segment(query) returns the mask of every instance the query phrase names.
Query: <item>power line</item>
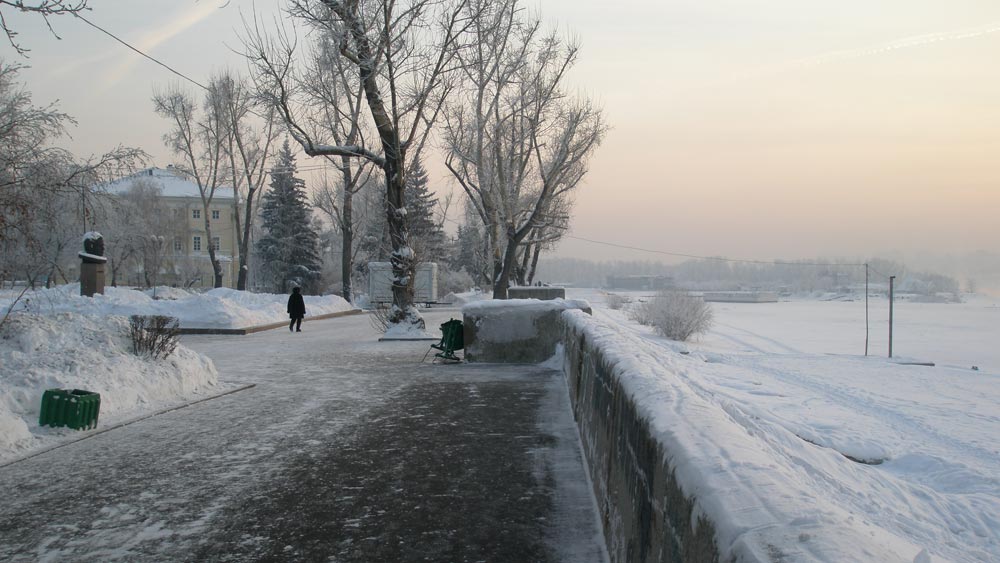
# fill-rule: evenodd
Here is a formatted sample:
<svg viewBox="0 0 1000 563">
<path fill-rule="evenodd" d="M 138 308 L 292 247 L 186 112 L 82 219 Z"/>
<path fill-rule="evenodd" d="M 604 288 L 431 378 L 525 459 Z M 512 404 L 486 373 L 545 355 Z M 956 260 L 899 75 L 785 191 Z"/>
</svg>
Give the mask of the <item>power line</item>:
<svg viewBox="0 0 1000 563">
<path fill-rule="evenodd" d="M 161 66 L 181 78 L 207 91 L 208 88 L 195 80 L 189 77 L 161 61 L 144 52 L 125 41 L 114 34 L 92 22 L 76 12 L 71 12 L 74 16 L 95 29 L 105 34 L 124 46 L 145 58 Z"/>
</svg>

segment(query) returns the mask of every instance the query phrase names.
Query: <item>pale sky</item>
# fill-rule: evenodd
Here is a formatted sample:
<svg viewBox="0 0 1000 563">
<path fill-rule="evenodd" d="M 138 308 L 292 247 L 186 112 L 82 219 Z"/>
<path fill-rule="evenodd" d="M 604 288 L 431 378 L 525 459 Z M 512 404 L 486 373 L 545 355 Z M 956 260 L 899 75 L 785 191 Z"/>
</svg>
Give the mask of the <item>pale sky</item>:
<svg viewBox="0 0 1000 563">
<path fill-rule="evenodd" d="M 664 0 L 545 0 L 536 4 L 544 19 L 574 35 L 582 43 L 582 55 L 570 78 L 574 87 L 599 101 L 612 128 L 578 193 L 571 235 L 627 245 L 689 254 L 752 258 L 865 257 L 893 252 L 955 254 L 1000 248 L 1000 3 L 995 0 Z M 162 166 L 172 161 L 160 140 L 167 125 L 152 111 L 152 90 L 176 80 L 171 74 L 69 16 L 50 22 L 63 40 L 55 40 L 38 18 L 9 14 L 5 15 L 31 53 L 23 76 L 39 104 L 59 99 L 61 108 L 79 121 L 71 139 L 60 143 L 81 156 L 102 152 L 119 143 L 144 148 Z M 238 56 L 240 15 L 254 8 L 250 0 L 92 0 L 87 18 L 204 84 L 214 69 L 245 67 Z M 658 257 L 567 240 L 559 248 L 560 255 L 597 258 L 654 259 Z M 257 11 L 275 14 L 282 1 L 257 0 Z M 0 58 L 19 60 L 8 45 L 2 45 Z M 436 179 L 444 189 L 448 178 L 439 172 Z"/>
</svg>

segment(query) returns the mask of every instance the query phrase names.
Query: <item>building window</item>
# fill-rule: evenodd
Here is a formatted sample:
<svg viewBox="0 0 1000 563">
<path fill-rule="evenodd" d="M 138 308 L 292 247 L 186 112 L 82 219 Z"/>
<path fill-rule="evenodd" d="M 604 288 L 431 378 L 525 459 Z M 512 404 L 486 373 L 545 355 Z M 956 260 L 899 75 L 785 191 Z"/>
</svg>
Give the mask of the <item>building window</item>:
<svg viewBox="0 0 1000 563">
<path fill-rule="evenodd" d="M 213 250 L 217 252 L 220 251 L 221 246 L 221 242 L 220 237 L 212 237 L 212 246 Z"/>
<path fill-rule="evenodd" d="M 201 210 L 199 209 L 194 209 L 192 212 L 192 218 L 195 219 L 200 219 L 201 215 Z"/>
<path fill-rule="evenodd" d="M 216 220 L 220 219 L 220 211 L 218 210 L 212 210 L 211 213 L 211 219 Z"/>
<path fill-rule="evenodd" d="M 183 247 L 182 240 L 180 237 L 174 237 L 173 247 L 175 253 L 180 253 L 183 251 Z"/>
<path fill-rule="evenodd" d="M 201 237 L 199 236 L 194 236 L 193 239 L 193 245 L 192 247 L 194 252 L 200 252 L 201 250 Z"/>
</svg>

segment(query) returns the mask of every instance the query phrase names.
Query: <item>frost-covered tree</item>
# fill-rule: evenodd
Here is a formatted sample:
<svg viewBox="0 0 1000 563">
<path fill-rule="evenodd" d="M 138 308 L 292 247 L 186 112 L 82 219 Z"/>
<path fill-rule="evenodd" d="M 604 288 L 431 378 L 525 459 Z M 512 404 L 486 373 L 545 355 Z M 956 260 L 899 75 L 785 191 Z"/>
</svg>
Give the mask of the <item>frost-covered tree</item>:
<svg viewBox="0 0 1000 563">
<path fill-rule="evenodd" d="M 392 0 L 289 0 L 289 13 L 312 28 L 313 36 L 336 46 L 340 57 L 350 62 L 357 90 L 364 93 L 367 120 L 378 139 L 359 138 L 355 144 L 341 144 L 329 129 L 313 126 L 333 114 L 336 120 L 358 119 L 343 113 L 303 85 L 309 82 L 297 64 L 295 41 L 286 35 L 267 39 L 259 29 L 252 30 L 246 44 L 261 95 L 279 109 L 293 137 L 309 156 L 356 158 L 366 160 L 383 171 L 386 193 L 386 217 L 392 249 L 393 301 L 389 325 L 422 329 L 425 323 L 413 303 L 415 255 L 409 244 L 405 190 L 411 161 L 420 154 L 449 92 L 448 76 L 453 68 L 456 41 L 464 22 L 461 11 L 467 0 L 413 0 L 405 3 Z"/>
<path fill-rule="evenodd" d="M 58 110 L 54 105 L 40 106 L 33 103 L 31 93 L 18 82 L 19 66 L 0 61 L 0 281 L 15 275 L 30 282 L 43 276 L 50 280 L 63 269 L 62 256 L 78 243 L 89 224 L 96 202 L 92 189 L 123 169 L 131 169 L 146 156 L 141 150 L 119 147 L 102 155 L 81 160 L 53 144 L 73 122 L 72 118 Z"/>
<path fill-rule="evenodd" d="M 18 54 L 24 55 L 29 51 L 15 40 L 18 32 L 9 26 L 4 14 L 16 11 L 36 14 L 44 18 L 49 29 L 55 36 L 55 31 L 49 21 L 49 17 L 70 14 L 76 14 L 88 9 L 87 5 L 89 0 L 0 0 L 0 27 L 5 33 L 10 44 Z"/>
<path fill-rule="evenodd" d="M 340 55 L 339 47 L 331 42 L 332 38 L 329 34 L 319 37 L 309 59 L 310 69 L 304 76 L 303 85 L 315 101 L 328 109 L 317 114 L 312 129 L 325 131 L 337 145 L 355 145 L 374 135 L 364 117 L 364 93 L 357 78 L 357 67 L 350 61 Z M 355 269 L 355 260 L 360 250 L 359 239 L 356 235 L 370 220 L 363 203 L 356 209 L 356 197 L 372 183 L 373 164 L 369 161 L 342 154 L 324 156 L 336 168 L 335 180 L 325 179 L 314 197 L 314 204 L 332 221 L 339 231 L 340 261 L 342 284 L 342 297 L 352 302 L 354 293 L 353 280 Z M 379 205 L 378 212 L 384 214 L 384 205 Z"/>
<path fill-rule="evenodd" d="M 153 100 L 156 113 L 170 122 L 170 129 L 163 139 L 168 148 L 184 162 L 177 169 L 186 174 L 198 186 L 206 239 L 211 241 L 213 237 L 210 216 L 210 207 L 217 191 L 230 176 L 227 172 L 227 149 L 231 121 L 222 97 L 214 81 L 204 98 L 200 115 L 194 96 L 175 85 L 154 94 Z M 208 244 L 209 258 L 213 268 L 214 288 L 223 287 L 223 267 L 214 245 Z"/>
<path fill-rule="evenodd" d="M 319 236 L 312 224 L 312 212 L 305 189 L 304 181 L 296 177 L 295 157 L 286 139 L 279 152 L 271 173 L 270 190 L 263 195 L 261 215 L 263 226 L 263 233 L 256 245 L 259 256 L 269 273 L 276 291 L 286 292 L 293 286 L 302 287 L 305 292 L 315 291 L 321 275 L 322 263 L 318 248 Z"/>
<path fill-rule="evenodd" d="M 463 223 L 459 225 L 456 235 L 456 252 L 451 263 L 451 268 L 457 271 L 462 269 L 471 276 L 475 284 L 479 287 L 492 287 L 492 263 L 490 259 L 489 245 L 481 221 L 468 203 L 465 207 L 465 215 Z"/>
<path fill-rule="evenodd" d="M 236 283 L 237 290 L 246 290 L 250 266 L 250 244 L 254 218 L 257 214 L 259 206 L 259 196 L 268 178 L 268 164 L 273 156 L 273 146 L 278 136 L 277 117 L 272 106 L 263 107 L 254 97 L 244 78 L 227 71 L 216 76 L 208 86 L 220 110 L 221 116 L 228 122 L 224 128 L 226 145 L 225 152 L 234 190 L 233 204 L 235 223 L 236 244 L 239 266 Z M 254 120 L 255 115 L 261 119 Z"/>
<path fill-rule="evenodd" d="M 441 223 L 437 218 L 439 205 L 437 195 L 430 191 L 428 174 L 419 157 L 414 162 L 407 179 L 407 216 L 411 240 L 411 246 L 415 249 L 419 262 L 440 262 L 444 257 L 447 240 Z"/>
<path fill-rule="evenodd" d="M 526 15 L 518 0 L 470 0 L 467 9 L 467 42 L 478 47 L 458 52 L 462 71 L 461 94 L 453 96 L 444 114 L 447 154 L 446 163 L 484 225 L 493 264 L 492 282 L 494 298 L 506 298 L 508 285 L 517 277 L 518 259 L 525 250 L 521 246 L 534 243 L 533 235 L 546 236 L 544 231 L 566 225 L 566 219 L 556 202 L 568 198 L 587 172 L 587 164 L 607 130 L 601 111 L 585 97 L 568 95 L 565 85 L 565 75 L 577 60 L 578 46 L 554 33 L 542 34 L 540 21 Z"/>
</svg>

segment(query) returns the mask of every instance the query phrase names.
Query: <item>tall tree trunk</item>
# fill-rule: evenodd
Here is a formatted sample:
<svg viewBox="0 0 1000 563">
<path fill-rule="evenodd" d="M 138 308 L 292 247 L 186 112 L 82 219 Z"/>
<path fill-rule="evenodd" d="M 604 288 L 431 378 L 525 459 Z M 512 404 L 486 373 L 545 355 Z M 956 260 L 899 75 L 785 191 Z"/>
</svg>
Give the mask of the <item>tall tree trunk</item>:
<svg viewBox="0 0 1000 563">
<path fill-rule="evenodd" d="M 388 205 L 386 211 L 392 249 L 391 261 L 393 272 L 393 309 L 388 320 L 393 325 L 407 323 L 423 329 L 425 324 L 413 304 L 413 277 L 415 269 L 412 250 L 408 245 L 408 239 L 404 192 L 405 188 L 405 154 L 397 124 L 388 113 L 378 84 L 373 50 L 356 11 L 352 12 L 341 3 L 324 2 L 347 24 L 354 39 L 359 61 L 359 72 L 368 105 L 380 139 L 384 154 L 383 170 L 385 174 Z M 358 10 L 357 5 L 352 3 L 353 10 Z"/>
<path fill-rule="evenodd" d="M 353 262 L 353 239 L 354 235 L 353 226 L 353 197 L 349 189 L 345 189 L 342 210 L 341 230 L 342 238 L 342 288 L 343 298 L 353 304 L 353 286 L 352 282 Z"/>
<path fill-rule="evenodd" d="M 203 205 L 205 229 L 210 260 L 213 269 L 214 279 L 214 288 L 218 288 L 222 287 L 223 272 L 221 264 L 217 256 L 212 240 L 212 235 L 210 219 L 210 210 L 207 205 Z"/>
<path fill-rule="evenodd" d="M 535 245 L 529 244 L 524 246 L 521 252 L 520 263 L 516 272 L 517 283 L 522 286 L 530 285 L 530 281 L 528 281 L 527 276 L 531 251 L 534 246 Z"/>
<path fill-rule="evenodd" d="M 517 250 L 521 240 L 524 238 L 523 233 L 519 238 L 512 232 L 510 237 L 507 241 L 506 249 L 504 252 L 502 261 L 500 265 L 500 271 L 494 286 L 493 299 L 508 299 L 508 288 L 510 284 L 510 275 L 514 267 L 517 256 Z"/>
<path fill-rule="evenodd" d="M 237 289 L 245 292 L 247 284 L 249 268 L 248 262 L 249 250 L 249 244 L 251 228 L 252 206 L 252 198 L 255 190 L 248 188 L 248 192 L 245 204 L 246 220 L 242 226 L 242 235 L 239 247 L 239 269 L 237 283 Z M 239 229 L 239 214 L 237 209 L 237 226 Z"/>
<path fill-rule="evenodd" d="M 534 279 L 537 269 L 537 265 L 540 257 L 541 245 L 537 244 L 533 247 L 531 263 L 530 268 L 528 273 L 527 284 L 530 285 L 533 283 Z"/>
<path fill-rule="evenodd" d="M 405 205 L 405 192 L 404 159 L 402 154 L 393 154 L 388 151 L 384 170 L 386 175 L 388 203 L 386 212 L 392 251 L 390 258 L 393 272 L 393 283 L 392 287 L 394 306 L 389 319 L 392 324 L 406 323 L 424 328 L 425 324 L 414 306 L 414 286 L 415 264 L 413 251 L 408 244 L 408 229 Z"/>
<path fill-rule="evenodd" d="M 507 287 L 509 284 L 509 277 L 505 272 L 504 265 L 505 259 L 502 241 L 506 239 L 501 231 L 503 226 L 497 218 L 492 224 L 489 236 L 491 244 L 491 255 L 493 267 L 492 277 L 490 281 L 493 286 L 493 299 L 507 299 Z M 502 284 L 502 292 L 498 291 Z M 504 278 L 501 285 L 501 277 Z"/>
</svg>

